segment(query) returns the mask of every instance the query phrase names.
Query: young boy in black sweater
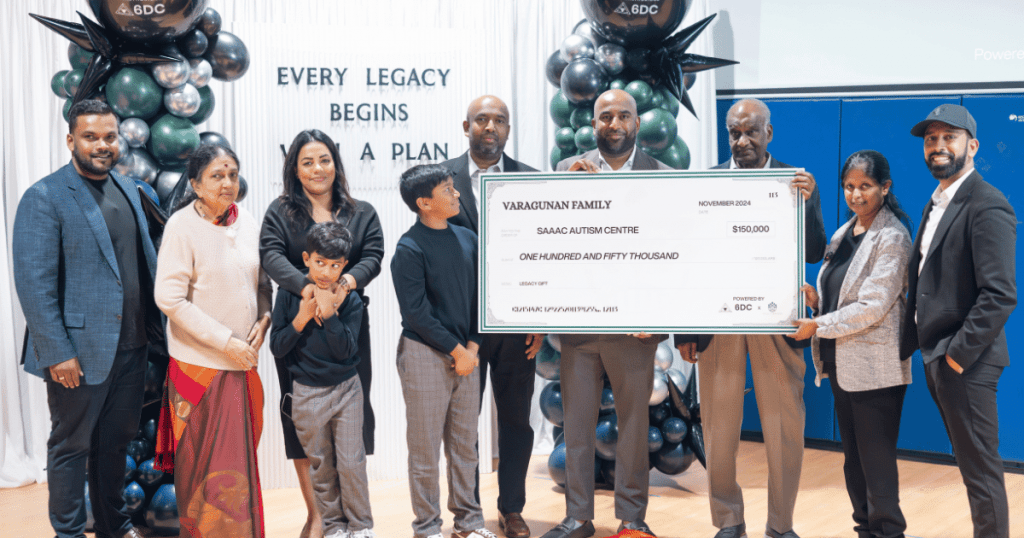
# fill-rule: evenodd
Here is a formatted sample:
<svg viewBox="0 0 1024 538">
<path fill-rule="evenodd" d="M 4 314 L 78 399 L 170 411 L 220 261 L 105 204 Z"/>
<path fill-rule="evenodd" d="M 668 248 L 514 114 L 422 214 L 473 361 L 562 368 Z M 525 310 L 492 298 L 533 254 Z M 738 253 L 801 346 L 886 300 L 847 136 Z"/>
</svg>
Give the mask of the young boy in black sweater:
<svg viewBox="0 0 1024 538">
<path fill-rule="evenodd" d="M 399 240 L 390 266 L 401 313 L 403 330 L 397 353 L 397 364 L 406 405 L 409 481 L 414 515 L 413 527 L 416 538 L 442 538 L 439 496 L 439 451 L 443 439 L 449 468 L 449 509 L 453 512 L 455 529 L 451 538 L 497 538 L 484 527 L 484 518 L 474 492 L 477 461 L 476 448 L 480 389 L 477 351 L 481 338 L 477 331 L 476 296 L 477 236 L 470 229 L 448 224 L 447 219 L 459 213 L 459 193 L 454 189 L 451 171 L 440 165 L 420 165 L 407 170 L 401 177 L 400 190 L 403 200 L 418 216 L 418 220 Z"/>
<path fill-rule="evenodd" d="M 307 299 L 281 288 L 278 292 L 272 318 L 271 350 L 275 357 L 283 360 L 292 377 L 292 418 L 300 441 L 310 461 L 310 470 L 316 501 L 323 520 L 323 535 L 328 538 L 374 538 L 373 523 L 369 502 L 362 435 L 363 400 L 361 384 L 356 372 L 358 362 L 357 343 L 363 310 L 362 301 L 339 282 L 352 242 L 351 235 L 342 223 L 326 222 L 313 225 L 307 235 L 307 247 L 303 254 L 309 278 L 316 286 L 313 296 Z"/>
</svg>

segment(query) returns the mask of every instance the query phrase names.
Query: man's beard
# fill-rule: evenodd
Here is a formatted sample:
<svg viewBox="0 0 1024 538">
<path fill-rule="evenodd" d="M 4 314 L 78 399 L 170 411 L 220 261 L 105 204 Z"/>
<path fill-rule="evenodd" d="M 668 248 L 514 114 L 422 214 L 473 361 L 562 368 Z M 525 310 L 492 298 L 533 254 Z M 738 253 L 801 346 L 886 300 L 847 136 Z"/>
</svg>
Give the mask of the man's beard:
<svg viewBox="0 0 1024 538">
<path fill-rule="evenodd" d="M 76 148 L 72 153 L 75 162 L 80 170 L 91 175 L 102 176 L 107 175 L 115 163 L 113 152 L 108 152 L 111 159 L 111 166 L 95 165 L 89 155 L 82 153 Z"/>
<path fill-rule="evenodd" d="M 636 143 L 636 132 L 630 133 L 627 131 L 623 131 L 623 138 L 617 142 L 612 142 L 607 138 L 597 137 L 597 145 L 601 153 L 612 155 L 620 155 L 627 154 L 632 150 Z"/>
<path fill-rule="evenodd" d="M 926 163 L 934 178 L 938 180 L 943 180 L 948 179 L 961 172 L 966 164 L 967 151 L 958 156 L 954 154 L 945 153 L 953 157 L 945 165 L 934 165 L 930 163 L 931 155 L 926 159 Z"/>
</svg>

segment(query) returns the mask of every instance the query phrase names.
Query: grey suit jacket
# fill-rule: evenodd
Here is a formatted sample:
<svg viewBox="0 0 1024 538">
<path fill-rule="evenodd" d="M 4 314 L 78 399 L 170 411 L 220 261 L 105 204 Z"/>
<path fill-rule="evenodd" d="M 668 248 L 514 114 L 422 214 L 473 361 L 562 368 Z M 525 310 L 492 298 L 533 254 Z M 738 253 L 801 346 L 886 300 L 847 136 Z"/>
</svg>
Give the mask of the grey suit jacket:
<svg viewBox="0 0 1024 538">
<path fill-rule="evenodd" d="M 817 386 L 824 376 L 819 350 L 820 338 L 836 339 L 836 370 L 839 386 L 847 392 L 858 392 L 911 383 L 911 362 L 900 360 L 899 351 L 900 326 L 905 308 L 907 262 L 912 249 L 909 233 L 892 212 L 883 206 L 864 236 L 849 265 L 840 290 L 837 310 L 814 318 L 819 327 L 812 341 Z M 827 251 L 834 252 L 851 226 L 857 221 L 855 217 L 845 224 L 833 235 Z M 830 263 L 827 256 L 818 274 L 817 289 L 822 290 L 822 276 Z M 823 307 L 820 297 L 815 310 Z"/>
<path fill-rule="evenodd" d="M 648 155 L 637 146 L 635 150 L 637 154 L 634 158 L 632 170 L 638 171 L 661 170 L 673 170 L 671 167 Z M 565 171 L 574 163 L 579 160 L 588 160 L 595 163 L 599 162 L 599 149 L 595 149 L 580 155 L 571 157 L 564 159 L 557 164 L 556 171 Z"/>
<path fill-rule="evenodd" d="M 77 357 L 84 374 L 84 384 L 100 384 L 106 379 L 114 359 L 120 334 L 123 299 L 119 270 L 112 242 L 100 208 L 71 163 L 30 186 L 20 201 L 14 223 L 12 249 L 15 285 L 26 320 L 29 334 L 24 369 L 34 375 L 45 376 L 48 367 Z M 144 304 L 152 304 L 152 289 L 157 259 L 137 190 L 132 181 L 112 171 L 111 177 L 123 191 L 133 210 L 148 271 L 139 275 Z M 146 314 L 156 315 L 157 311 L 153 306 Z"/>
<path fill-rule="evenodd" d="M 456 189 L 460 194 L 460 213 L 448 219 L 450 223 L 462 226 L 478 233 L 479 203 L 476 199 L 472 189 L 472 179 L 469 172 L 469 152 L 467 151 L 458 157 L 441 163 L 441 164 L 453 171 L 453 182 Z M 533 172 L 538 170 L 514 160 L 503 153 L 503 171 L 511 173 L 518 172 Z"/>
<path fill-rule="evenodd" d="M 901 344 L 901 357 L 908 358 L 920 347 L 925 364 L 949 354 L 965 371 L 978 361 L 998 366 L 1008 366 L 1009 360 L 1004 324 L 1016 306 L 1015 252 L 1017 221 L 1014 210 L 1002 193 L 975 171 L 965 179 L 950 202 L 937 228 L 919 276 L 920 242 L 932 204 L 926 204 L 909 262 L 908 301 Z"/>
</svg>

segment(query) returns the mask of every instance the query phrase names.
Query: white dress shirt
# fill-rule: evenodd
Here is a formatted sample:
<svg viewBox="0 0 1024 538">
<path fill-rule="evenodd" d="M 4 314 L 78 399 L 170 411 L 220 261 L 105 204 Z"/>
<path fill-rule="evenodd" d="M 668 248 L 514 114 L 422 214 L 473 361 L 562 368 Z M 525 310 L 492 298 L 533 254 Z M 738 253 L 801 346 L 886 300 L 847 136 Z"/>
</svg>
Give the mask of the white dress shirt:
<svg viewBox="0 0 1024 538">
<path fill-rule="evenodd" d="M 926 219 L 925 225 L 922 234 L 920 249 L 921 256 L 918 269 L 919 276 L 924 265 L 938 226 L 950 202 L 962 184 L 964 179 L 974 171 L 974 166 L 966 171 L 955 181 L 947 188 L 943 190 L 940 184 L 933 193 L 931 199 L 932 203 L 932 207 Z"/>
<path fill-rule="evenodd" d="M 760 168 L 764 169 L 769 169 L 771 162 L 772 158 L 770 154 L 766 154 L 766 160 L 765 164 Z M 737 169 L 739 168 L 734 160 L 731 156 L 730 160 L 730 164 L 729 169 Z"/>
<path fill-rule="evenodd" d="M 469 165 L 468 169 L 471 179 L 471 187 L 475 198 L 479 203 L 480 197 L 480 182 L 479 177 L 481 173 L 503 173 L 503 156 L 499 158 L 498 162 L 486 170 L 481 169 L 472 157 L 473 156 L 468 156 Z"/>
<path fill-rule="evenodd" d="M 634 146 L 629 158 L 618 170 L 621 171 L 631 171 L 633 168 L 634 161 L 638 148 Z M 605 160 L 599 150 L 598 152 L 598 164 L 601 171 L 615 171 Z"/>
</svg>

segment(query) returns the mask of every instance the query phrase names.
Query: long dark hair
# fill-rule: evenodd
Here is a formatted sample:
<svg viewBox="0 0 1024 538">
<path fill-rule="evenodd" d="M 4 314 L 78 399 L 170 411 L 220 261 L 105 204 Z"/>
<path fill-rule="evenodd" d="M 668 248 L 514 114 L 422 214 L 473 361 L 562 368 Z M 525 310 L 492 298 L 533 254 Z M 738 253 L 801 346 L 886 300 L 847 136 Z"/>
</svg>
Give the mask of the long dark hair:
<svg viewBox="0 0 1024 538">
<path fill-rule="evenodd" d="M 872 150 L 861 150 L 850 155 L 842 168 L 840 175 L 840 192 L 844 192 L 844 182 L 847 175 L 852 169 L 858 169 L 876 182 L 880 186 L 884 186 L 885 182 L 890 182 L 888 193 L 884 196 L 883 205 L 888 208 L 907 229 L 912 235 L 913 225 L 911 219 L 903 209 L 896 196 L 893 188 L 894 184 L 892 178 L 888 161 L 880 152 Z M 851 218 L 855 215 L 852 210 L 848 209 L 847 218 Z"/>
<path fill-rule="evenodd" d="M 312 206 L 304 190 L 297 173 L 299 154 L 302 148 L 308 143 L 317 142 L 323 143 L 328 149 L 334 163 L 335 175 L 332 185 L 331 213 L 339 217 L 347 217 L 355 210 L 355 200 L 350 196 L 342 161 L 336 145 L 328 135 L 317 129 L 311 129 L 300 132 L 293 141 L 288 151 L 283 168 L 283 192 L 280 197 L 285 215 L 293 227 L 300 228 L 308 221 L 312 219 Z"/>
<path fill-rule="evenodd" d="M 188 180 L 185 191 L 179 202 L 173 207 L 172 214 L 198 199 L 198 197 L 190 184 L 192 180 L 200 182 L 203 173 L 213 160 L 222 155 L 230 156 L 240 168 L 240 162 L 235 152 L 224 145 L 212 144 L 202 144 L 190 152 L 185 175 Z"/>
</svg>

